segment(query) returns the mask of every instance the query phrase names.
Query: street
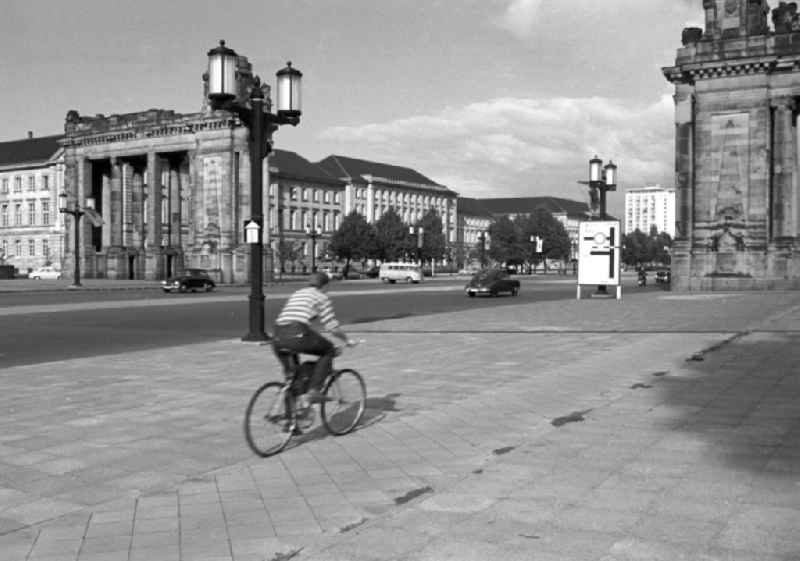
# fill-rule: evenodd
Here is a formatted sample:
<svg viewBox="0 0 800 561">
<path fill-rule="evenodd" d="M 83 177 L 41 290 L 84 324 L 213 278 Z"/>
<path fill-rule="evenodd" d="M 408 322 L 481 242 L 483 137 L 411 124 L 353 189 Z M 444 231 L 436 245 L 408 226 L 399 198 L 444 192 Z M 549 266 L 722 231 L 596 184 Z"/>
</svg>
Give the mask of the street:
<svg viewBox="0 0 800 561">
<path fill-rule="evenodd" d="M 224 287 L 212 293 L 166 294 L 157 288 L 119 291 L 68 291 L 0 293 L 0 320 L 8 325 L 0 342 L 0 359 L 4 366 L 8 366 L 165 347 L 220 339 L 241 337 L 246 330 L 248 314 L 248 287 Z M 469 299 L 463 294 L 464 279 L 449 279 L 429 281 L 420 285 L 384 285 L 376 280 L 333 284 L 330 293 L 340 320 L 347 324 L 361 324 L 387 319 L 477 308 L 514 306 L 532 302 L 574 298 L 574 280 L 520 276 L 524 287 L 516 298 L 507 297 Z M 272 323 L 289 293 L 303 283 L 279 286 L 267 291 L 265 306 L 267 331 L 271 330 Z"/>
</svg>

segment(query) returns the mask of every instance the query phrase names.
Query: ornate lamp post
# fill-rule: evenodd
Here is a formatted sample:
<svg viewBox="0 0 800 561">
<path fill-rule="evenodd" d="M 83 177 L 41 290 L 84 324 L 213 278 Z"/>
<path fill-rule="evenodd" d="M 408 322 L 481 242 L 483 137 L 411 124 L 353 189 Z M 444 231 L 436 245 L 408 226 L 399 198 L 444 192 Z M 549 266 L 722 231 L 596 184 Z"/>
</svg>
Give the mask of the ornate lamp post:
<svg viewBox="0 0 800 561">
<path fill-rule="evenodd" d="M 604 167 L 602 161 L 596 154 L 589 162 L 589 179 L 588 183 L 590 190 L 590 197 L 593 209 L 599 206 L 599 220 L 607 220 L 606 203 L 606 192 L 616 190 L 616 184 L 617 166 L 610 160 Z M 608 294 L 606 285 L 598 285 L 596 295 L 604 296 Z"/>
<path fill-rule="evenodd" d="M 63 192 L 59 194 L 59 213 L 68 214 L 73 217 L 74 231 L 74 265 L 73 282 L 69 288 L 78 288 L 82 286 L 80 280 L 80 221 L 87 209 L 94 210 L 95 202 L 93 198 L 87 198 L 83 210 L 74 200 L 71 206 L 67 193 Z"/>
<path fill-rule="evenodd" d="M 322 234 L 320 230 L 316 224 L 313 228 L 307 224 L 305 228 L 306 234 L 311 240 L 312 244 L 312 250 L 311 254 L 312 258 L 312 273 L 316 272 L 316 241 Z"/>
<path fill-rule="evenodd" d="M 234 112 L 250 131 L 251 216 L 250 220 L 259 226 L 255 241 L 251 243 L 250 262 L 249 331 L 242 339 L 246 341 L 263 341 L 268 339 L 264 329 L 263 250 L 264 215 L 262 190 L 263 186 L 262 162 L 271 150 L 271 134 L 281 125 L 289 124 L 295 126 L 299 123 L 301 112 L 301 73 L 287 62 L 287 66 L 276 73 L 277 80 L 276 113 L 272 113 L 266 108 L 260 78 L 256 75 L 249 97 L 249 104 L 236 102 L 238 93 L 236 76 L 238 55 L 221 40 L 219 46 L 208 51 L 208 95 L 212 108 Z"/>
</svg>

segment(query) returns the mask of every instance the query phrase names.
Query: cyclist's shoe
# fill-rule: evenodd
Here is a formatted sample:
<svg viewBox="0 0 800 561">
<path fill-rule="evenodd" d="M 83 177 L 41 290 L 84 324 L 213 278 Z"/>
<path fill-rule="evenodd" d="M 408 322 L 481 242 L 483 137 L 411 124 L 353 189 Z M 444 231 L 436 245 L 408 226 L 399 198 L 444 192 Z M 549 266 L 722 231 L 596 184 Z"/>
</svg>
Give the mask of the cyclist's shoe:
<svg viewBox="0 0 800 561">
<path fill-rule="evenodd" d="M 282 432 L 288 432 L 292 431 L 292 435 L 297 436 L 301 435 L 303 434 L 301 429 L 297 426 L 292 427 L 292 423 L 287 423 L 282 427 Z"/>
</svg>

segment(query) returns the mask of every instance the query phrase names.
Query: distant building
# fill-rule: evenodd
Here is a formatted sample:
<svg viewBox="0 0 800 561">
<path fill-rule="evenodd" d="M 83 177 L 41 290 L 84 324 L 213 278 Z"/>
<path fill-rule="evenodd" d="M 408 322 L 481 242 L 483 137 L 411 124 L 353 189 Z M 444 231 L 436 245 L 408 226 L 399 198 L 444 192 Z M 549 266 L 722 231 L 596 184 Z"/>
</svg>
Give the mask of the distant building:
<svg viewBox="0 0 800 561">
<path fill-rule="evenodd" d="M 343 205 L 343 213 L 348 214 L 355 210 L 365 217 L 369 223 L 376 222 L 390 207 L 395 210 L 405 224 L 413 224 L 432 208 L 442 218 L 445 240 L 448 245 L 454 243 L 457 237 L 456 232 L 457 193 L 414 170 L 406 167 L 335 155 L 331 155 L 316 164 L 328 173 L 346 184 Z"/>
<path fill-rule="evenodd" d="M 673 238 L 675 234 L 676 200 L 675 188 L 663 188 L 658 185 L 629 190 L 625 193 L 625 219 L 624 230 L 628 235 L 637 229 L 644 233 L 648 234 L 654 225 L 659 232 L 665 232 Z"/>
<path fill-rule="evenodd" d="M 25 139 L 0 143 L 0 261 L 24 271 L 52 263 L 59 267 L 63 254 L 63 218 L 58 211 L 58 194 L 62 190 L 64 181 L 64 153 L 59 141 L 64 135 L 48 136 L 37 138 L 30 133 Z"/>
</svg>

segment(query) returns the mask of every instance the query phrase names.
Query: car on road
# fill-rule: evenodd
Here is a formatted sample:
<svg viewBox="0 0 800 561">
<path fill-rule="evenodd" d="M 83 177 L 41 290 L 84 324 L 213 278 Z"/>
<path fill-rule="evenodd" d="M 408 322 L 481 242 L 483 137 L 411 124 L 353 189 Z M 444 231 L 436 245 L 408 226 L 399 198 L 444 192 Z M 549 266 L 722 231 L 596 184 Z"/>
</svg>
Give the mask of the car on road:
<svg viewBox="0 0 800 561">
<path fill-rule="evenodd" d="M 60 279 L 62 275 L 61 276 L 61 271 L 50 266 L 44 266 L 34 270 L 28 274 L 28 278 L 33 279 Z"/>
<path fill-rule="evenodd" d="M 330 266 L 323 266 L 318 269 L 319 271 L 324 273 L 332 280 L 341 280 L 343 277 L 343 273 L 340 271 L 336 271 L 334 267 Z"/>
<path fill-rule="evenodd" d="M 655 277 L 655 282 L 658 284 L 669 284 L 671 281 L 671 271 L 668 269 L 657 270 Z"/>
<path fill-rule="evenodd" d="M 380 266 L 376 265 L 364 270 L 360 274 L 361 278 L 378 278 L 380 270 Z"/>
<path fill-rule="evenodd" d="M 423 273 L 421 267 L 415 264 L 400 262 L 387 262 L 381 264 L 379 271 L 379 276 L 382 282 L 387 283 L 394 283 L 399 280 L 408 283 L 418 283 L 422 281 L 423 277 Z"/>
<path fill-rule="evenodd" d="M 162 281 L 162 289 L 166 292 L 170 292 L 174 290 L 181 292 L 203 290 L 207 292 L 214 290 L 216 283 L 212 280 L 205 269 L 189 268 L 181 274 L 174 276 Z"/>
<path fill-rule="evenodd" d="M 465 287 L 465 293 L 470 297 L 481 295 L 495 296 L 501 293 L 507 293 L 515 297 L 519 293 L 520 287 L 520 281 L 509 277 L 508 273 L 502 269 L 483 269 L 474 274 Z"/>
</svg>

